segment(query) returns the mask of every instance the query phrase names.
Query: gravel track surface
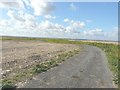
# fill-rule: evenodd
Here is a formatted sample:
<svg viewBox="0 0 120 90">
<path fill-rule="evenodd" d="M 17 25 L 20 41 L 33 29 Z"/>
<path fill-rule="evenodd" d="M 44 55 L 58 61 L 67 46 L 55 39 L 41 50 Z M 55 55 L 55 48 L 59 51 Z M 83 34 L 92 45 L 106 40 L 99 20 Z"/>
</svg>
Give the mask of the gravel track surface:
<svg viewBox="0 0 120 90">
<path fill-rule="evenodd" d="M 96 47 L 87 45 L 83 45 L 81 46 L 85 49 L 81 53 L 75 56 L 74 56 L 68 60 L 67 60 L 60 65 L 56 67 L 51 69 L 44 73 L 42 73 L 38 75 L 31 80 L 30 80 L 22 87 L 27 88 L 114 88 L 113 84 L 112 83 L 112 76 L 110 71 L 108 65 L 105 53 L 100 49 Z"/>
</svg>

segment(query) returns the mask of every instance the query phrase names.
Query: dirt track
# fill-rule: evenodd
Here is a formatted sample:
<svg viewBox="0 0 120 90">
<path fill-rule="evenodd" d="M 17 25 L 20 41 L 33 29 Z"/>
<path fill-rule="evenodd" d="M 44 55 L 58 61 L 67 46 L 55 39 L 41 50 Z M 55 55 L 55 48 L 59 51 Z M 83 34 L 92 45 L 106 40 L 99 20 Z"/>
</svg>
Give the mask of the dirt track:
<svg viewBox="0 0 120 90">
<path fill-rule="evenodd" d="M 84 51 L 78 55 L 77 55 L 73 57 L 68 60 L 67 60 L 59 66 L 52 69 L 44 73 L 40 74 L 32 79 L 33 80 L 28 81 L 25 86 L 22 87 L 27 88 L 114 88 L 113 83 L 112 85 L 111 73 L 108 67 L 108 66 L 105 53 L 100 49 L 96 47 L 85 45 L 81 46 L 84 47 Z"/>
</svg>

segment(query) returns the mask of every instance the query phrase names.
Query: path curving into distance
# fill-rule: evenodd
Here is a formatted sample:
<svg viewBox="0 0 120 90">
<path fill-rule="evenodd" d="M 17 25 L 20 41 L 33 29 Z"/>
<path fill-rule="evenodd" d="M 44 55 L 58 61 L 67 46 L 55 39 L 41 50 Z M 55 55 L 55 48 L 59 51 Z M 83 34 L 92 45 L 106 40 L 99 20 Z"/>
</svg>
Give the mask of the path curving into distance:
<svg viewBox="0 0 120 90">
<path fill-rule="evenodd" d="M 113 84 L 112 83 L 112 76 L 109 68 L 107 63 L 107 59 L 105 53 L 99 48 L 93 46 L 85 45 L 81 45 L 84 49 L 80 54 L 76 55 L 69 59 L 64 62 L 58 66 L 45 72 L 38 75 L 24 85 L 24 88 L 114 88 Z"/>
</svg>

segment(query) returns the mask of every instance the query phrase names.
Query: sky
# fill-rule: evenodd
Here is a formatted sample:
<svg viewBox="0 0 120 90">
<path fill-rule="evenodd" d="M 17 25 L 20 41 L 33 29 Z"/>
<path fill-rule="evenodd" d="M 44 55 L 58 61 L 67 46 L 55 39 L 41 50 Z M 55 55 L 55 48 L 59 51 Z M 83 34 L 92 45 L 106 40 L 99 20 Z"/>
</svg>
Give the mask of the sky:
<svg viewBox="0 0 120 90">
<path fill-rule="evenodd" d="M 0 3 L 0 35 L 3 36 L 16 36 L 35 37 L 40 37 L 59 38 L 63 38 L 82 39 L 86 39 L 105 40 L 113 40 L 117 41 L 118 39 L 118 3 L 116 2 L 47 2 L 44 0 L 13 0 L 8 2 L 7 0 L 1 0 Z"/>
</svg>

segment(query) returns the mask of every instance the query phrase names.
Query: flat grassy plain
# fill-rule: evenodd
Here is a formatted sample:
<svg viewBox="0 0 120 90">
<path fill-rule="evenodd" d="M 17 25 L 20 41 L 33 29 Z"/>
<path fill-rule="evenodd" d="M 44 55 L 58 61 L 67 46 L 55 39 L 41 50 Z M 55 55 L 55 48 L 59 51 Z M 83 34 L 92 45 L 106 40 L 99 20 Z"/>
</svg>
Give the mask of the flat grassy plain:
<svg viewBox="0 0 120 90">
<path fill-rule="evenodd" d="M 92 42 L 86 41 L 88 42 L 80 41 L 74 41 L 66 39 L 57 39 L 41 38 L 23 38 L 7 37 L 2 37 L 1 40 L 35 40 L 33 41 L 39 40 L 45 42 L 54 43 L 69 44 L 77 44 L 77 45 L 81 44 L 85 44 L 99 47 L 100 48 L 104 51 L 105 51 L 105 52 L 107 56 L 110 69 L 112 71 L 113 75 L 113 80 L 116 85 L 120 85 L 120 78 L 118 77 L 120 74 L 119 69 L 120 71 L 120 68 L 118 64 L 120 60 L 119 57 L 118 53 L 119 54 L 120 53 L 119 48 L 120 50 L 120 45 L 112 43 L 106 43 L 96 42 L 98 41 L 94 42 Z M 45 70 L 48 69 L 47 67 L 43 69 L 43 68 L 41 69 L 42 66 L 45 66 L 43 64 L 41 65 L 37 65 L 34 70 L 36 71 L 34 72 L 41 72 L 41 70 L 43 71 L 47 71 Z M 48 67 L 50 63 L 47 63 Z M 56 66 L 57 64 L 53 62 L 55 65 Z"/>
</svg>

